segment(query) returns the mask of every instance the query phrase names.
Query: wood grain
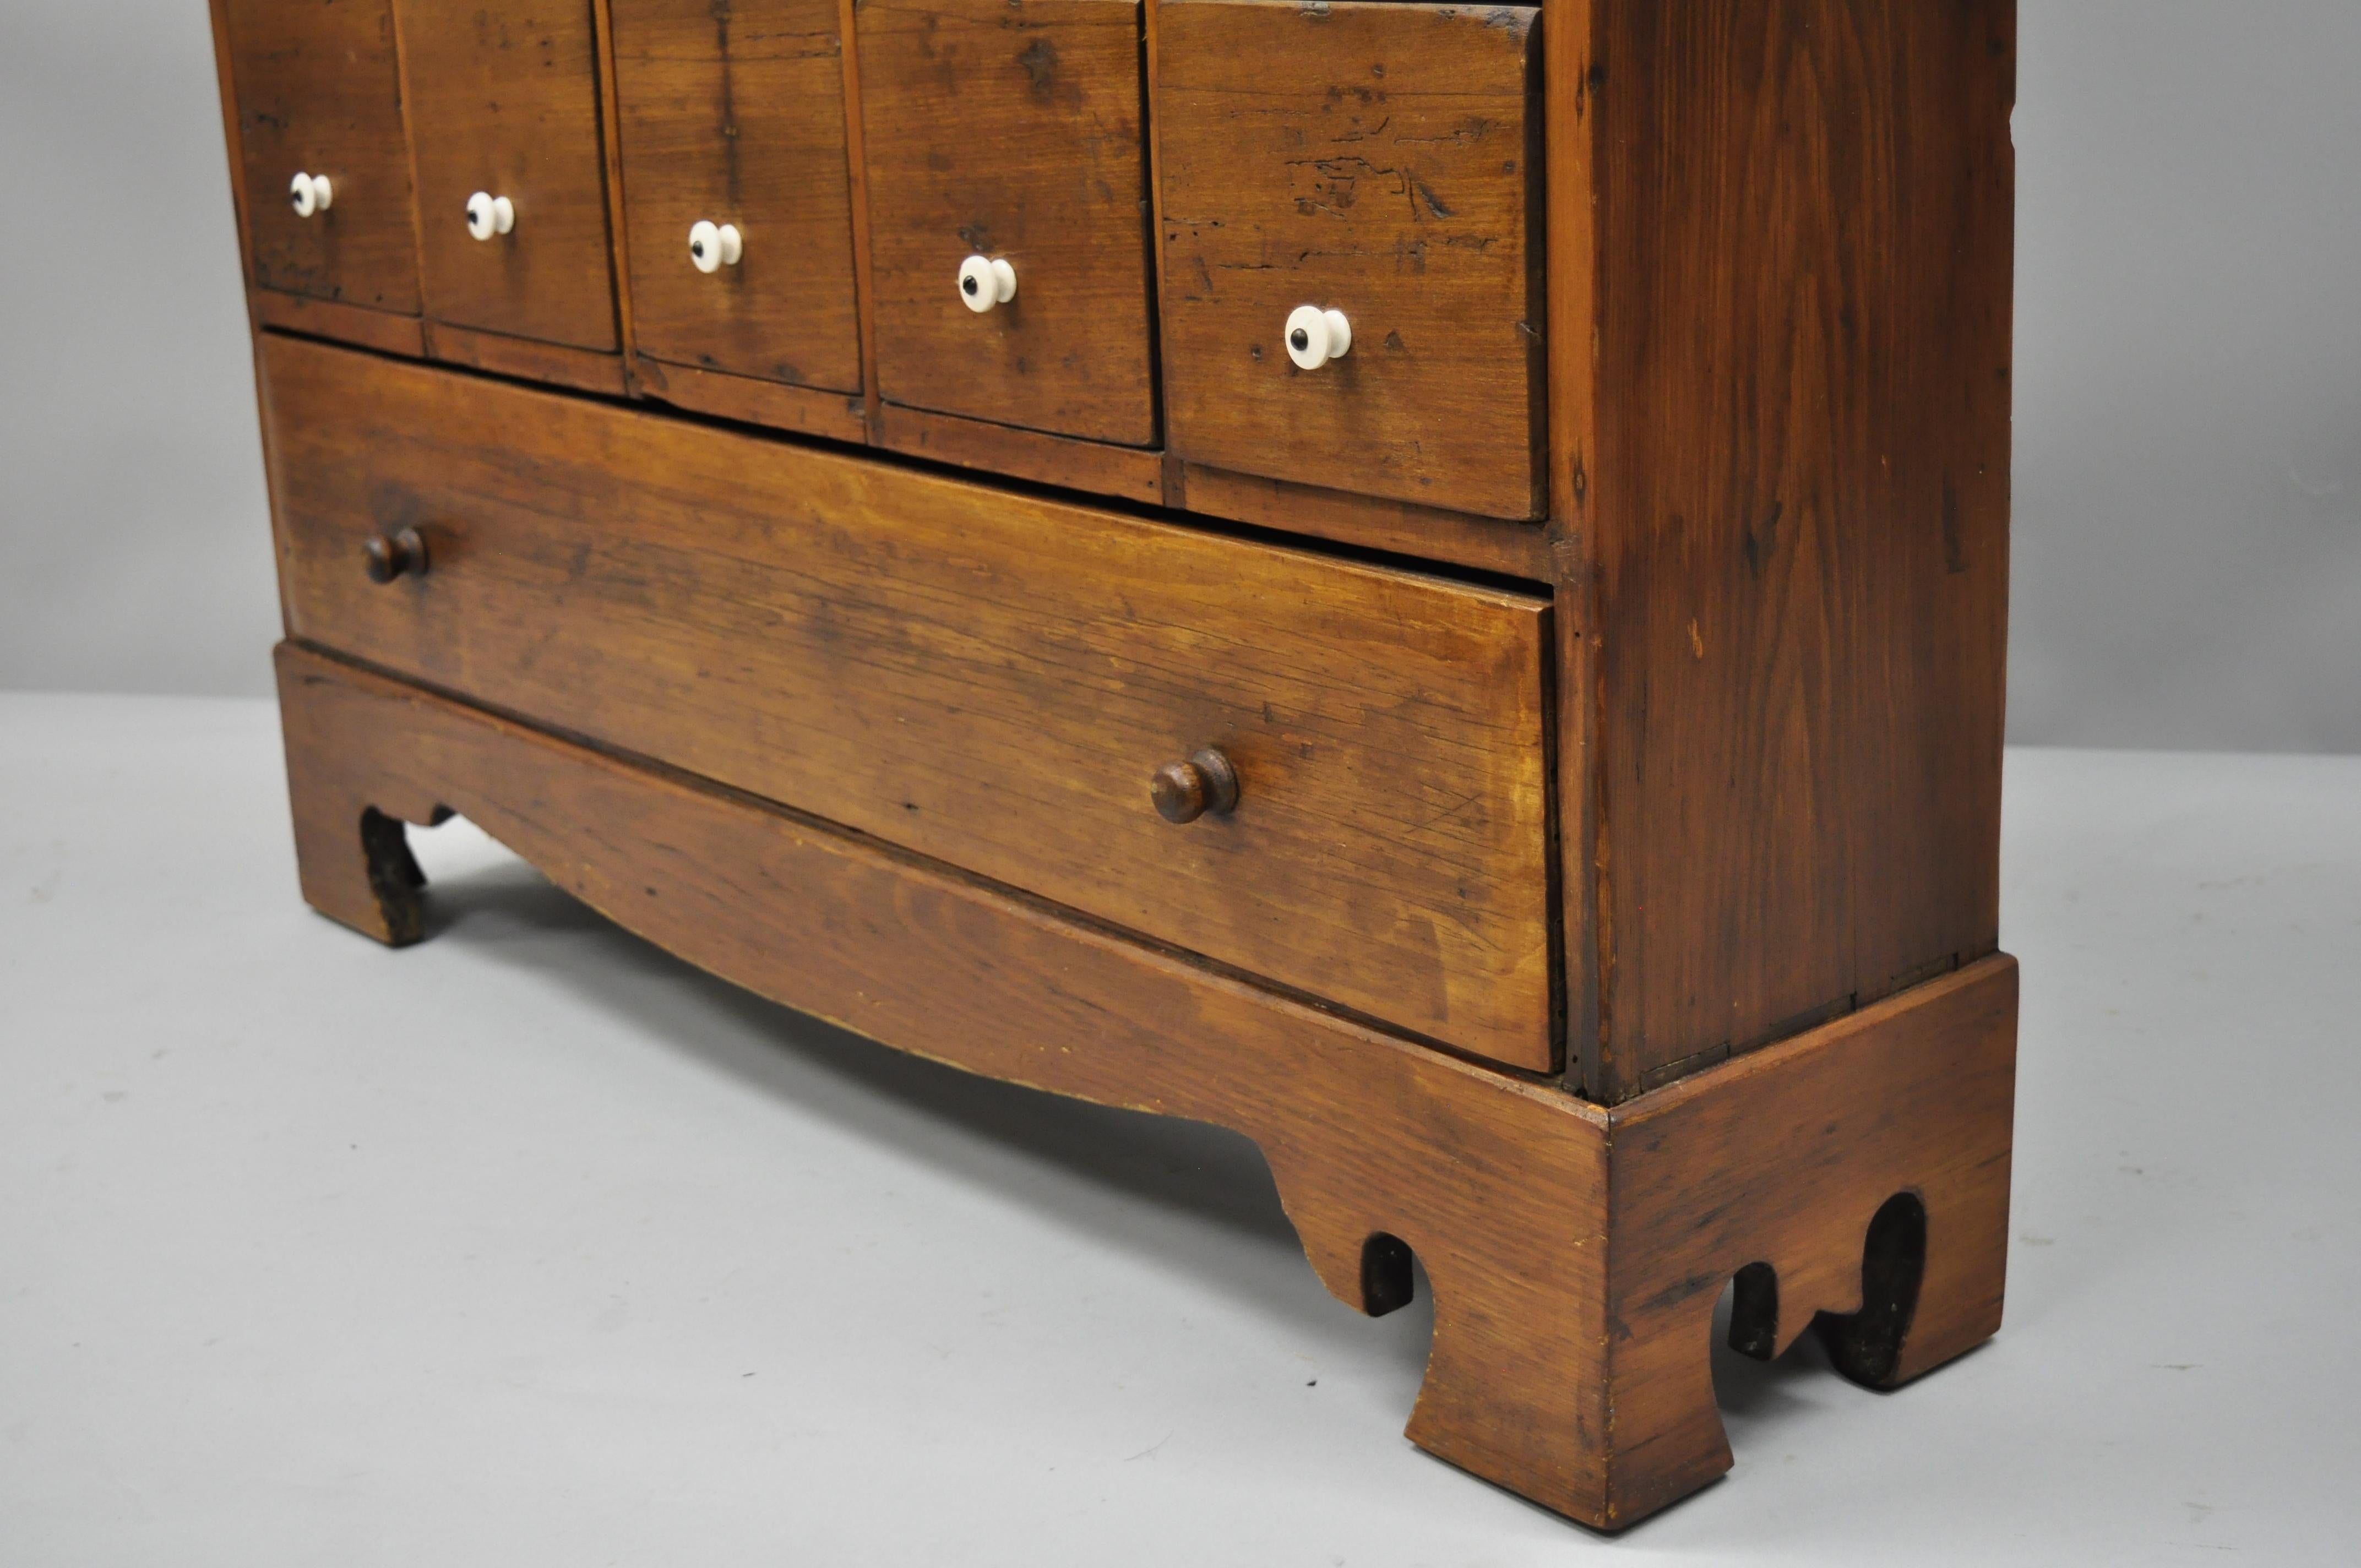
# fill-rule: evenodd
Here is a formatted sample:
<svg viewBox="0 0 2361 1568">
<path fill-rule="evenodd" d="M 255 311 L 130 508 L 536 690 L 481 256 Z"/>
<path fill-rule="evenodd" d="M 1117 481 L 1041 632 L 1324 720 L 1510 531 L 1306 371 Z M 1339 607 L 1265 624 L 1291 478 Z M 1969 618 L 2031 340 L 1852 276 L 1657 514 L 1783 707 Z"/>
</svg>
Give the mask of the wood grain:
<svg viewBox="0 0 2361 1568">
<path fill-rule="evenodd" d="M 1581 1067 L 1587 1091 L 1610 1102 L 1994 950 L 2007 569 L 2015 16 L 2009 0 L 1713 0 L 1706 5 L 1594 6 L 1588 131 L 1596 206 L 1595 363 L 1587 414 L 1596 426 L 1580 537 L 1593 605 L 1596 777 L 1603 1025 Z"/>
<path fill-rule="evenodd" d="M 819 814 L 1476 1053 L 1541 1071 L 1554 1065 L 1545 824 L 1546 600 L 1253 544 L 403 364 L 274 338 L 261 353 L 284 598 L 292 631 L 460 693 Z M 1148 785 L 1156 767 L 1213 744 L 1236 761 L 1246 793 L 1236 815 L 1176 832 L 1155 815 Z M 363 538 L 418 526 L 436 562 L 423 584 L 370 585 L 360 568 Z"/>
<path fill-rule="evenodd" d="M 595 26 L 589 0 L 528 5 L 518 0 L 394 0 L 404 51 L 427 313 L 435 322 L 609 354 L 620 350 L 600 124 Z M 517 214 L 513 232 L 484 242 L 470 237 L 465 217 L 467 199 L 478 190 L 511 198 Z"/>
<path fill-rule="evenodd" d="M 270 290 L 257 289 L 248 295 L 249 313 L 254 325 L 335 339 L 379 351 L 418 356 L 424 355 L 424 326 L 421 318 Z"/>
<path fill-rule="evenodd" d="M 1599 897 L 1599 874 L 1610 846 L 1599 809 L 1606 757 L 1600 740 L 1596 555 L 1590 475 L 1598 453 L 1596 131 L 1592 107 L 1595 0 L 1553 0 L 1542 33 L 1546 313 L 1552 330 L 1545 345 L 1545 492 L 1556 598 L 1555 741 L 1561 927 L 1569 936 L 1565 953 L 1570 1079 L 1585 1093 L 1605 1098 L 1603 998 L 1606 975 L 1615 962 L 1611 909 Z"/>
<path fill-rule="evenodd" d="M 1913 992 L 1908 1003 L 1884 1005 L 1632 1102 L 1611 1118 L 1614 1148 L 1608 1224 L 1612 1242 L 1611 1331 L 1622 1343 L 1614 1361 L 1614 1446 L 1631 1462 L 1613 1489 L 1618 1508 L 1648 1513 L 1729 1469 L 1731 1458 L 1714 1406 L 1709 1365 L 1695 1349 L 1708 1338 L 1720 1287 L 1748 1265 L 1766 1265 L 1777 1286 L 1762 1355 L 1784 1353 L 1806 1329 L 1862 1309 L 1862 1239 L 1879 1208 L 1898 1192 L 1915 1195 L 1927 1216 L 1924 1277 L 1910 1280 L 1919 1310 L 1898 1326 L 1880 1386 L 1903 1383 L 1987 1340 L 2000 1328 L 2007 1255 L 2017 995 L 2015 960 L 1994 957 Z M 1831 1235 L 1856 1238 L 1850 1250 L 1830 1245 Z"/>
<path fill-rule="evenodd" d="M 866 172 L 866 151 L 862 115 L 857 107 L 848 113 L 846 120 L 847 150 L 851 202 L 851 236 L 860 351 L 864 368 L 862 400 L 866 428 L 873 435 L 879 429 L 882 402 L 876 378 L 875 294 Z M 863 100 L 857 38 L 857 0 L 836 0 L 844 103 L 858 106 Z"/>
<path fill-rule="evenodd" d="M 1818 1312 L 1856 1312 L 1869 1215 L 1892 1194 L 1914 1193 L 1927 1213 L 1924 1266 L 1906 1281 L 1916 1310 L 1884 1327 L 1893 1381 L 1971 1349 L 1996 1328 L 2005 1253 L 2015 969 L 1997 959 L 1615 1112 L 1409 1045 L 1188 962 L 1066 921 L 1027 902 L 726 791 L 588 751 L 288 645 L 278 663 L 304 894 L 323 912 L 387 941 L 422 936 L 417 872 L 396 825 L 463 813 L 597 909 L 728 980 L 882 1041 L 978 1072 L 1081 1098 L 1233 1126 L 1261 1146 L 1314 1270 L 1338 1299 L 1367 1311 L 1400 1306 L 1404 1245 L 1423 1263 L 1436 1299 L 1433 1349 L 1408 1435 L 1433 1453 L 1566 1515 L 1608 1530 L 1626 1527 L 1729 1467 L 1710 1383 L 1707 1338 L 1719 1286 L 1741 1270 L 1778 1281 L 1769 1340 L 1784 1344 Z"/>
<path fill-rule="evenodd" d="M 1186 462 L 1494 517 L 1526 520 L 1541 513 L 1542 312 L 1536 9 L 1284 0 L 1159 0 L 1154 111 L 1162 190 L 1161 300 L 1170 447 Z M 1342 310 L 1354 323 L 1351 353 L 1312 372 L 1296 368 L 1281 338 L 1289 313 L 1304 303 Z"/>
<path fill-rule="evenodd" d="M 431 357 L 468 368 L 620 397 L 629 389 L 620 356 L 530 338 L 473 330 L 430 321 L 424 335 Z"/>
<path fill-rule="evenodd" d="M 391 14 L 387 0 L 354 0 L 325 6 L 313 0 L 222 0 L 238 133 L 231 153 L 240 165 L 251 282 L 257 287 L 398 314 L 416 315 L 421 299 L 412 179 Z M 298 216 L 289 202 L 290 181 L 300 171 L 330 178 L 333 198 L 328 211 Z"/>
<path fill-rule="evenodd" d="M 851 204 L 837 0 L 612 0 L 624 216 L 631 258 L 630 296 L 640 353 L 663 360 L 720 372 L 857 395 L 862 384 L 851 236 Z M 698 272 L 687 253 L 687 231 L 699 220 L 737 225 L 744 238 L 741 262 L 709 274 Z"/>
<path fill-rule="evenodd" d="M 1372 498 L 1189 464 L 1182 468 L 1180 494 L 1189 511 L 1411 557 L 1422 557 L 1544 583 L 1552 580 L 1559 570 L 1549 535 L 1540 528 Z"/>
<path fill-rule="evenodd" d="M 620 107 L 616 93 L 613 65 L 615 51 L 611 0 L 592 0 L 594 47 L 598 62 L 597 103 L 600 135 L 600 164 L 604 181 L 604 198 L 609 217 L 609 274 L 622 379 L 626 395 L 637 395 L 636 367 L 639 361 L 633 310 L 627 281 L 631 275 L 631 249 L 622 221 L 625 205 L 620 175 L 621 149 L 619 133 Z"/>
<path fill-rule="evenodd" d="M 861 0 L 857 16 L 880 392 L 890 402 L 1120 444 L 1146 446 L 1157 442 L 1141 106 L 1139 7 L 1135 0 Z M 1019 277 L 1016 299 L 984 314 L 971 313 L 955 290 L 961 262 L 975 252 L 1009 258 Z"/>
<path fill-rule="evenodd" d="M 748 377 L 711 372 L 641 356 L 635 360 L 635 388 L 641 395 L 682 408 L 722 418 L 856 444 L 865 443 L 868 435 L 864 401 L 861 395 L 829 392 Z"/>
<path fill-rule="evenodd" d="M 979 470 L 1150 504 L 1161 504 L 1165 499 L 1164 467 L 1160 453 L 1088 441 L 895 406 L 880 409 L 877 443 L 891 450 Z"/>
</svg>

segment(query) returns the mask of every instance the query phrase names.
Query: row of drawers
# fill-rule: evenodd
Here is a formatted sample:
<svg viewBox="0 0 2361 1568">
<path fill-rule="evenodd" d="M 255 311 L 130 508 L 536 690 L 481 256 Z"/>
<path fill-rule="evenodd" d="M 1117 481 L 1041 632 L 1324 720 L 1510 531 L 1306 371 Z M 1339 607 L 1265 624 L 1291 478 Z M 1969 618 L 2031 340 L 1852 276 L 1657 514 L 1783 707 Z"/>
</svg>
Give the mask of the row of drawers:
<svg viewBox="0 0 2361 1568">
<path fill-rule="evenodd" d="M 269 334 L 258 354 L 283 603 L 290 633 L 482 703 L 786 804 L 1482 1056 L 1540 1071 L 1553 1067 L 1554 1002 L 1547 727 L 1551 608 L 1544 598 L 1225 537 L 648 412 Z"/>
<path fill-rule="evenodd" d="M 1541 341 L 1537 9 L 1287 0 L 221 0 L 240 138 L 254 283 L 285 298 L 325 300 L 587 354 L 633 354 L 659 383 L 666 367 L 861 400 L 1173 457 L 1209 468 L 1509 520 L 1539 516 Z"/>
</svg>

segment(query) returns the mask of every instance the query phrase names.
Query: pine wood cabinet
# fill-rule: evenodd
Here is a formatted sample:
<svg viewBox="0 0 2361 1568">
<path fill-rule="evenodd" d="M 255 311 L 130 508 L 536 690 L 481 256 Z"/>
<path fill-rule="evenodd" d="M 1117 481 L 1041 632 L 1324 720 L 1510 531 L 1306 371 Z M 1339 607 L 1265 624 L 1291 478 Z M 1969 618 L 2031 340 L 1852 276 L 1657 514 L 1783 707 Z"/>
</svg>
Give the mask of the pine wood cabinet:
<svg viewBox="0 0 2361 1568">
<path fill-rule="evenodd" d="M 1726 1286 L 1733 1344 L 1770 1355 L 1815 1329 L 1846 1376 L 1891 1387 L 1955 1357 L 1998 1328 L 2007 1237 L 2016 970 L 1996 944 L 2007 563 L 2015 23 L 2011 0 L 1570 0 L 1476 8 L 1399 0 L 211 0 L 255 342 L 286 637 L 277 655 L 302 893 L 322 912 L 396 946 L 426 931 L 407 828 L 464 812 L 598 909 L 718 974 L 890 1044 L 1044 1089 L 1235 1126 L 1258 1141 L 1322 1280 L 1365 1312 L 1400 1307 L 1421 1261 L 1437 1296 L 1434 1348 L 1409 1434 L 1433 1453 L 1591 1526 L 1620 1529 L 1728 1468 L 1705 1349 Z"/>
</svg>

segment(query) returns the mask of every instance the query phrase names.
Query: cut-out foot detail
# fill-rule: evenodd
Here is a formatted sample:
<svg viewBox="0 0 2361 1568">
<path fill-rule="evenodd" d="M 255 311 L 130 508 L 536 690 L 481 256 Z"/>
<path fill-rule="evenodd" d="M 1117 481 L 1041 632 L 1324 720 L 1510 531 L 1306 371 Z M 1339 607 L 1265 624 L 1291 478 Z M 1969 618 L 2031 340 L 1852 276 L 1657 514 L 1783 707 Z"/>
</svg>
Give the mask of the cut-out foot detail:
<svg viewBox="0 0 2361 1568">
<path fill-rule="evenodd" d="M 1902 1350 L 1917 1307 L 1927 1260 L 1927 1222 L 1926 1207 L 1915 1192 L 1902 1192 L 1890 1199 L 1872 1220 L 1862 1253 L 1861 1309 L 1846 1315 L 1822 1311 L 1814 1323 L 1836 1369 L 1850 1379 L 1876 1388 L 1891 1387 L 1896 1382 Z"/>
<path fill-rule="evenodd" d="M 1415 1295 L 1412 1250 L 1399 1238 L 1380 1232 L 1372 1235 L 1364 1243 L 1361 1266 L 1361 1309 L 1371 1317 L 1383 1316 L 1412 1304 Z"/>
<path fill-rule="evenodd" d="M 408 946 L 423 939 L 424 933 L 423 904 L 420 896 L 426 881 L 408 843 L 405 824 L 368 806 L 361 813 L 358 828 L 368 880 L 390 946 Z"/>
<path fill-rule="evenodd" d="M 1778 1285 L 1776 1273 L 1768 1263 L 1756 1261 L 1737 1271 L 1733 1278 L 1733 1299 L 1727 1341 L 1731 1351 L 1767 1362 L 1777 1354 Z"/>
<path fill-rule="evenodd" d="M 1618 1530 L 1707 1484 L 1731 1463 L 1711 1387 L 1708 1336 L 1722 1282 L 1739 1277 L 1746 1348 L 1782 1350 L 1819 1313 L 1849 1318 L 1874 1381 L 1903 1381 L 1973 1346 L 1997 1329 L 2004 1268 L 2016 988 L 2015 962 L 1997 956 L 1609 1111 L 1532 1081 L 1461 1061 L 1103 931 L 953 872 L 671 772 L 640 766 L 287 644 L 280 652 L 281 703 L 304 894 L 323 911 L 385 941 L 415 939 L 417 886 L 398 822 L 430 823 L 455 807 L 593 908 L 724 979 L 904 1049 L 1042 1090 L 1233 1127 L 1261 1146 L 1312 1266 L 1341 1301 L 1371 1312 L 1407 1303 L 1414 1255 L 1433 1293 L 1433 1343 L 1408 1435 L 1433 1453 L 1577 1520 Z M 1915 1194 L 1915 1233 L 1888 1201 Z"/>
<path fill-rule="evenodd" d="M 330 710 L 306 694 L 330 690 L 335 666 L 313 657 L 298 663 L 290 645 L 282 645 L 280 660 L 281 717 L 299 872 L 303 895 L 315 910 L 392 947 L 419 943 L 426 934 L 422 892 L 426 881 L 407 842 L 406 823 L 433 827 L 453 814 L 389 765 L 385 747 L 360 742 L 324 722 Z M 400 745 L 400 707 L 383 717 L 393 727 L 384 740 L 392 748 Z"/>
</svg>

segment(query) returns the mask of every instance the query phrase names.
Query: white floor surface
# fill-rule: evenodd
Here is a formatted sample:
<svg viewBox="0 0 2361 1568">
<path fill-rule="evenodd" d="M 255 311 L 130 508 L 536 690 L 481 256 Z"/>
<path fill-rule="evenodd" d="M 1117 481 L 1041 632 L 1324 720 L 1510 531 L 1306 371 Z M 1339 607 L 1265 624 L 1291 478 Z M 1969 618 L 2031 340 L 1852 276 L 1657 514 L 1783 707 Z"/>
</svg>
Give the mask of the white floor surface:
<svg viewBox="0 0 2361 1568">
<path fill-rule="evenodd" d="M 1235 1135 L 1050 1099 L 898 1056 L 732 990 L 603 923 L 462 823 L 412 837 L 433 880 L 432 941 L 390 953 L 309 913 L 296 893 L 273 709 L 258 702 L 0 696 L 0 1563 L 339 1568 L 566 1564 L 1141 1565 L 2050 1563 L 2361 1562 L 2361 1338 L 2346 1320 L 2361 1300 L 2361 760 L 2017 751 L 2009 760 L 2003 938 L 2026 975 L 2008 1323 L 1994 1344 L 1890 1397 L 1845 1385 L 1807 1346 L 1772 1367 L 1717 1358 L 1737 1468 L 1721 1483 L 1616 1541 L 1590 1534 L 1422 1454 L 1400 1437 L 1426 1354 L 1426 1309 L 1368 1321 L 1327 1297 L 1303 1263 L 1258 1153 Z"/>
</svg>

